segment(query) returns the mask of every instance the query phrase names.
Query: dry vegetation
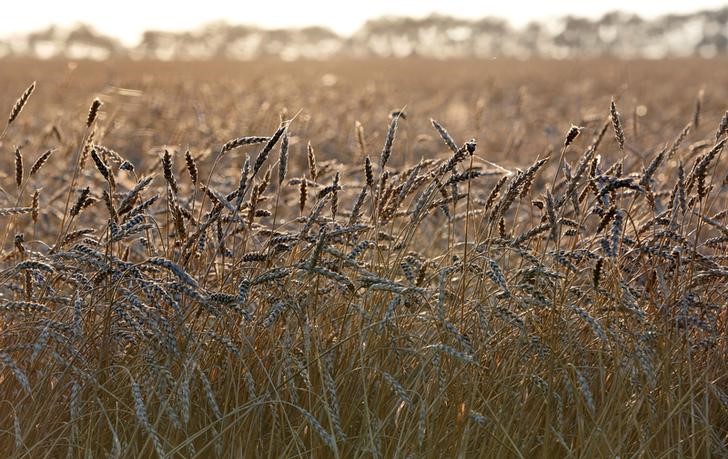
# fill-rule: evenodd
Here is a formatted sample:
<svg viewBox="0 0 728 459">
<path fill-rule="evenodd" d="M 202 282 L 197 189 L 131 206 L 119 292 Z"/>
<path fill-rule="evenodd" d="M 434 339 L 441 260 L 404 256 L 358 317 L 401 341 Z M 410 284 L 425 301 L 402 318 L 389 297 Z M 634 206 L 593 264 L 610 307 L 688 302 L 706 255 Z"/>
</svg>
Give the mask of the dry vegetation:
<svg viewBox="0 0 728 459">
<path fill-rule="evenodd" d="M 0 450 L 15 457 L 216 457 L 679 457 L 728 456 L 728 306 L 728 224 L 725 150 L 728 66 L 719 61 L 625 62 L 429 62 L 421 60 L 280 64 L 39 63 L 19 60 L 2 62 L 0 102 L 11 114 L 2 136 L 0 318 Z"/>
</svg>

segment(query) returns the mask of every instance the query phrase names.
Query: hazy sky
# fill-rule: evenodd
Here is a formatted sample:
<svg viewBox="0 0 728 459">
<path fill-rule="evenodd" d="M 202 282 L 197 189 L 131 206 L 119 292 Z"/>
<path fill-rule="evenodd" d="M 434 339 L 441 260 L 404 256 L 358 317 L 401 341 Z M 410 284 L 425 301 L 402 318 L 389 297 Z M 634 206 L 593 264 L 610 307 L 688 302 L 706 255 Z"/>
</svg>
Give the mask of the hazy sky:
<svg viewBox="0 0 728 459">
<path fill-rule="evenodd" d="M 728 0 L 568 0 L 546 1 L 508 0 L 489 1 L 475 0 L 364 0 L 360 1 L 290 0 L 124 0 L 120 1 L 86 0 L 32 0 L 28 2 L 5 0 L 0 17 L 0 36 L 41 29 L 52 23 L 65 26 L 84 21 L 107 34 L 121 39 L 128 44 L 135 44 L 144 30 L 189 30 L 209 22 L 223 20 L 232 23 L 254 24 L 266 27 L 281 27 L 322 25 L 344 34 L 352 33 L 368 19 L 386 15 L 403 15 L 419 17 L 435 12 L 461 17 L 478 18 L 489 15 L 505 18 L 518 27 L 532 20 L 571 14 L 595 18 L 610 10 L 619 9 L 650 17 L 668 13 L 683 13 L 702 8 L 713 8 L 728 4 Z"/>
</svg>

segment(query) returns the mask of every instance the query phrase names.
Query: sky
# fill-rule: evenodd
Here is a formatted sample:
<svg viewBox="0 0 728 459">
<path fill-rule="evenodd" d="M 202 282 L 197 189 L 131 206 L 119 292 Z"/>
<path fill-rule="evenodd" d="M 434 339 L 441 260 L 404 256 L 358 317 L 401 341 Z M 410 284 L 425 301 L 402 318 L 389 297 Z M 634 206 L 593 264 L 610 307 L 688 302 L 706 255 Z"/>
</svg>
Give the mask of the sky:
<svg viewBox="0 0 728 459">
<path fill-rule="evenodd" d="M 97 0 L 35 0 L 29 3 L 6 0 L 0 20 L 0 37 L 41 29 L 51 24 L 70 26 L 80 22 L 89 24 L 101 32 L 119 39 L 128 45 L 136 44 L 145 30 L 183 31 L 195 29 L 207 23 L 223 20 L 229 23 L 255 25 L 270 28 L 322 25 L 344 35 L 351 34 L 368 19 L 389 15 L 421 17 L 436 13 L 466 18 L 493 16 L 506 19 L 516 26 L 522 26 L 533 20 L 546 19 L 569 14 L 594 18 L 614 9 L 635 13 L 648 18 L 670 13 L 686 13 L 701 9 L 714 8 L 728 5 L 728 0 L 560 0 L 554 1 L 502 0 L 494 1 L 472 0 L 365 0 L 361 1 L 291 0 L 127 0 L 112 2 Z"/>
</svg>

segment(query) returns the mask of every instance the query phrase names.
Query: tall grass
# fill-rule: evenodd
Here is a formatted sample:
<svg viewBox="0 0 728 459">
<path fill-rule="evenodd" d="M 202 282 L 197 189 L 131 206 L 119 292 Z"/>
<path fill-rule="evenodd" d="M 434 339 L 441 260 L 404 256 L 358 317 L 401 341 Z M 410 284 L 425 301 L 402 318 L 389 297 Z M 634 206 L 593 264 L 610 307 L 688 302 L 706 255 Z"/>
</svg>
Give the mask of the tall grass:
<svg viewBox="0 0 728 459">
<path fill-rule="evenodd" d="M 106 145 L 104 137 L 120 123 L 114 103 L 95 100 L 86 119 L 79 113 L 69 130 L 79 133 L 80 145 L 55 134 L 61 152 L 42 154 L 25 175 L 19 150 L 3 181 L 8 205 L 0 209 L 6 235 L 0 275 L 0 387 L 4 408 L 0 413 L 0 449 L 13 457 L 69 456 L 254 457 L 715 457 L 728 455 L 727 307 L 725 118 L 700 121 L 710 129 L 675 131 L 645 148 L 624 131 L 616 97 L 589 126 L 571 126 L 566 119 L 556 154 L 517 158 L 519 166 L 494 162 L 483 142 L 457 137 L 433 119 L 431 154 L 412 160 L 410 123 L 418 115 L 397 110 L 374 126 L 358 122 L 349 135 L 355 140 L 356 159 L 321 160 L 318 144 L 330 149 L 325 138 L 307 137 L 287 115 L 252 126 L 253 131 L 208 147 L 162 148 L 143 158 L 126 145 Z M 3 142 L 44 135 L 15 127 L 34 86 L 13 107 Z M 364 134 L 378 132 L 383 145 L 379 160 L 370 160 L 375 143 Z"/>
</svg>

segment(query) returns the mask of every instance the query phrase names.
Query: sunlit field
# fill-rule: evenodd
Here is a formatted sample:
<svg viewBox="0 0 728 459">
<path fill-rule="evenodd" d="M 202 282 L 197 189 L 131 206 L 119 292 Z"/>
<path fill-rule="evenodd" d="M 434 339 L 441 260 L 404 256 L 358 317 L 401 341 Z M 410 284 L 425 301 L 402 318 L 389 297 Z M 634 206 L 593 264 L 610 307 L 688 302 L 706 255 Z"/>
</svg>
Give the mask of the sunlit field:
<svg viewBox="0 0 728 459">
<path fill-rule="evenodd" d="M 184 63 L 112 60 L 104 63 L 10 59 L 0 60 L 0 238 L 0 449 L 4 457 L 646 457 L 728 457 L 728 158 L 728 61 L 724 59 L 634 60 L 432 60 L 411 58 L 282 62 L 276 61 Z"/>
</svg>

